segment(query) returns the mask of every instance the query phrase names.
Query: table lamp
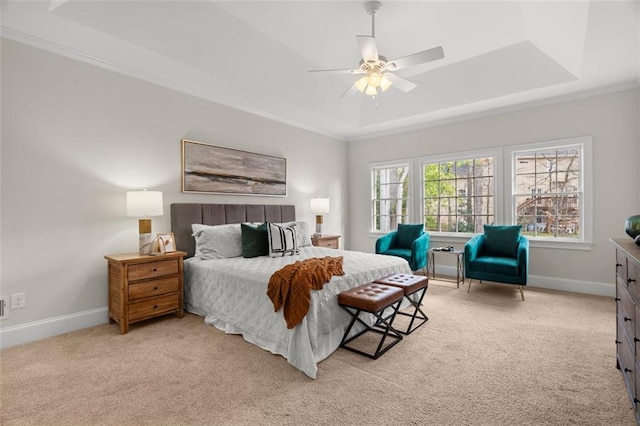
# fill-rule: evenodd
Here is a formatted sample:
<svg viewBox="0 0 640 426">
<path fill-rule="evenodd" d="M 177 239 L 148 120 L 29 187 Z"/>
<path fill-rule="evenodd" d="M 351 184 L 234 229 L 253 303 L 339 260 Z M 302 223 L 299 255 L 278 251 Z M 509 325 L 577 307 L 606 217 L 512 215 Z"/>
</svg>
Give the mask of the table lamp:
<svg viewBox="0 0 640 426">
<path fill-rule="evenodd" d="M 322 234 L 323 218 L 322 214 L 328 214 L 330 210 L 330 200 L 327 198 L 315 198 L 310 200 L 310 208 L 312 213 L 316 214 L 316 235 Z"/>
<path fill-rule="evenodd" d="M 152 226 L 150 216 L 163 216 L 163 201 L 162 192 L 158 191 L 150 191 L 144 190 L 142 191 L 128 191 L 126 194 L 126 201 L 127 217 L 139 217 L 139 253 L 142 255 L 151 253 L 153 242 Z"/>
</svg>

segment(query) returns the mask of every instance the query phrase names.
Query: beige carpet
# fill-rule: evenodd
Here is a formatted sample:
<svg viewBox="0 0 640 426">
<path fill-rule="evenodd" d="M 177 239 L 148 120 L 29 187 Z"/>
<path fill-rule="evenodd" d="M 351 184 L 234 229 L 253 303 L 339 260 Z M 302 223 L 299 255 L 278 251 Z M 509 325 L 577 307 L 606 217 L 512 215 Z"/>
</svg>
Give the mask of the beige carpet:
<svg viewBox="0 0 640 426">
<path fill-rule="evenodd" d="M 221 425 L 396 425 L 636 425 L 620 372 L 615 367 L 615 302 L 607 298 L 531 289 L 525 291 L 526 301 L 522 302 L 518 291 L 507 286 L 475 285 L 469 294 L 453 285 L 432 281 L 424 304 L 431 320 L 376 361 L 340 349 L 319 365 L 318 379 L 313 381 L 278 357 L 203 323 L 202 318 L 190 314 L 179 320 L 172 316 L 132 326 L 128 335 L 120 336 L 116 325 L 104 325 L 1 351 L 1 425 L 180 424 Z"/>
</svg>

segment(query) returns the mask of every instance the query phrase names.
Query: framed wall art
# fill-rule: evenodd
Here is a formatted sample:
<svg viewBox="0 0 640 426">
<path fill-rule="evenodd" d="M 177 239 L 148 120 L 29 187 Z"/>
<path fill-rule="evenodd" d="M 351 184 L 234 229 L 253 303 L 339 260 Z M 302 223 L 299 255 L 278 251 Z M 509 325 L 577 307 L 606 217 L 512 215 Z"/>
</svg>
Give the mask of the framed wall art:
<svg viewBox="0 0 640 426">
<path fill-rule="evenodd" d="M 182 139 L 182 192 L 210 193 L 277 196 L 287 196 L 286 171 L 286 159 L 278 157 L 210 145 L 204 143 Z"/>
</svg>

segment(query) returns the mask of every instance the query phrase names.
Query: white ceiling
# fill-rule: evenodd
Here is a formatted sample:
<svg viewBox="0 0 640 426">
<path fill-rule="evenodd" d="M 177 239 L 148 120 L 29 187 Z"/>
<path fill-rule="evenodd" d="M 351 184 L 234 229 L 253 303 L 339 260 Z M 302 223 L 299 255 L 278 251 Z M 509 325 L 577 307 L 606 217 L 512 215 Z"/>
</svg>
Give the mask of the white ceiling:
<svg viewBox="0 0 640 426">
<path fill-rule="evenodd" d="M 365 2 L 335 1 L 106 1 L 86 0 L 16 1 L 1 0 L 2 36 L 72 57 L 200 97 L 342 139 L 350 140 L 557 100 L 637 86 L 640 80 L 640 3 L 636 1 L 464 1 L 384 1 L 376 20 L 376 38 L 380 54 L 392 59 L 442 45 L 445 59 L 396 72 L 419 86 L 406 94 L 393 88 L 374 100 L 363 94 L 341 97 L 356 76 L 307 73 L 310 69 L 357 68 L 360 57 L 355 35 L 371 35 L 371 18 L 365 10 Z"/>
</svg>

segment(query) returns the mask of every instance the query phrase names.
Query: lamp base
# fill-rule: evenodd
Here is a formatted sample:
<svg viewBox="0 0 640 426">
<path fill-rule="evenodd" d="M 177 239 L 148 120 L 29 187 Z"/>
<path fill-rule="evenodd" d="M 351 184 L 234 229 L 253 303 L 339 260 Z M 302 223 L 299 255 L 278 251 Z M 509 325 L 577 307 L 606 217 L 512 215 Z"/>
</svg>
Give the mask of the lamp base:
<svg viewBox="0 0 640 426">
<path fill-rule="evenodd" d="M 154 238 L 152 233 L 140 233 L 139 236 L 139 255 L 149 255 L 152 251 L 153 242 Z"/>
<path fill-rule="evenodd" d="M 322 234 L 323 222 L 323 216 L 321 215 L 316 215 L 316 233 L 313 235 L 318 236 Z"/>
</svg>

